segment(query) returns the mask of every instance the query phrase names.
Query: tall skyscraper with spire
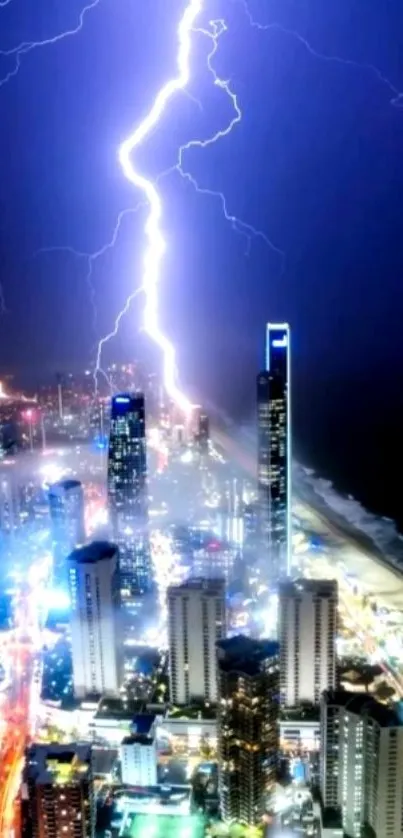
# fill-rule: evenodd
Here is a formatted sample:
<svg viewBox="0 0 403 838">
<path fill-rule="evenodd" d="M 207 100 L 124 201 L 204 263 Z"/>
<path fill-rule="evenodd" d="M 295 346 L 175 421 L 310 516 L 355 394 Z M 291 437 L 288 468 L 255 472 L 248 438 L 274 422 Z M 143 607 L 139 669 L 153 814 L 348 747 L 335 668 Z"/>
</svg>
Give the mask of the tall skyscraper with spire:
<svg viewBox="0 0 403 838">
<path fill-rule="evenodd" d="M 291 558 L 291 422 L 290 383 L 290 328 L 288 324 L 274 324 L 268 323 L 266 329 L 266 369 L 258 374 L 257 385 L 258 425 L 258 520 L 261 556 L 264 563 L 267 555 L 268 580 L 274 584 L 289 573 Z"/>
<path fill-rule="evenodd" d="M 108 457 L 108 505 L 113 538 L 119 548 L 119 562 L 122 597 L 127 597 L 148 592 L 152 586 L 152 573 L 148 532 L 148 511 L 146 433 L 144 396 L 140 393 L 121 393 L 112 398 L 110 435 Z"/>
</svg>

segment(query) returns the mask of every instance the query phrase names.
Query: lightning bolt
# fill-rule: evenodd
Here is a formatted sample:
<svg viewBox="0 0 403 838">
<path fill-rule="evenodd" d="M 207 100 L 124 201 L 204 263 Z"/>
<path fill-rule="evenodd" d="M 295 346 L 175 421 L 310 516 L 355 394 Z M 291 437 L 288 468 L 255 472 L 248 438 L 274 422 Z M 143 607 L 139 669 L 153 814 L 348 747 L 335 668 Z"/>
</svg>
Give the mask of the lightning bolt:
<svg viewBox="0 0 403 838">
<path fill-rule="evenodd" d="M 145 294 L 144 325 L 145 331 L 160 348 L 163 356 L 163 374 L 165 387 L 168 394 L 187 416 L 192 410 L 192 404 L 176 383 L 176 353 L 173 345 L 163 332 L 159 324 L 158 299 L 158 289 L 160 274 L 160 265 L 166 247 L 160 226 L 162 214 L 162 203 L 156 184 L 137 171 L 132 161 L 132 154 L 146 139 L 159 122 L 171 98 L 178 92 L 187 88 L 190 76 L 191 34 L 196 21 L 203 10 L 203 0 L 190 0 L 179 23 L 178 32 L 177 76 L 167 82 L 157 95 L 149 112 L 140 124 L 122 144 L 119 150 L 119 159 L 126 178 L 143 193 L 149 208 L 149 214 L 146 222 L 145 231 L 148 242 L 144 256 L 142 288 Z"/>
<path fill-rule="evenodd" d="M 132 292 L 128 297 L 124 306 L 118 314 L 114 323 L 113 329 L 100 340 L 98 344 L 97 350 L 95 367 L 93 375 L 95 390 L 95 395 L 97 395 L 98 389 L 98 375 L 100 374 L 104 377 L 110 388 L 111 388 L 111 383 L 106 373 L 101 365 L 102 351 L 104 345 L 117 336 L 122 318 L 127 314 L 134 299 L 139 295 L 143 288 L 139 287 Z M 191 410 L 191 405 L 188 409 Z"/>
<path fill-rule="evenodd" d="M 49 246 L 41 248 L 34 254 L 34 258 L 42 254 L 62 253 L 71 255 L 74 258 L 83 260 L 86 264 L 86 269 L 85 280 L 89 289 L 89 293 L 93 314 L 93 327 L 95 331 L 97 320 L 97 311 L 95 298 L 96 296 L 93 281 L 93 272 L 96 262 L 110 250 L 114 248 L 118 239 L 123 219 L 128 216 L 136 214 L 144 204 L 139 203 L 137 206 L 124 209 L 119 213 L 111 237 L 108 242 L 92 253 L 81 251 L 70 246 Z M 100 367 L 95 371 L 103 373 Z"/>
<path fill-rule="evenodd" d="M 183 166 L 183 153 L 195 147 L 203 149 L 228 136 L 243 117 L 237 97 L 230 86 L 230 82 L 219 77 L 212 63 L 218 48 L 219 39 L 227 28 L 223 20 L 211 20 L 209 29 L 196 26 L 196 22 L 204 9 L 204 0 L 189 0 L 178 26 L 177 76 L 167 82 L 158 93 L 149 112 L 139 125 L 122 144 L 119 150 L 119 159 L 126 178 L 143 193 L 149 209 L 145 230 L 147 242 L 143 266 L 143 276 L 141 285 L 130 297 L 122 311 L 118 314 L 113 331 L 101 339 L 98 347 L 95 380 L 101 368 L 102 348 L 109 339 L 117 334 L 120 321 L 127 311 L 134 296 L 143 290 L 145 297 L 144 330 L 161 350 L 163 359 L 163 374 L 165 389 L 170 397 L 187 416 L 192 411 L 192 404 L 177 384 L 176 357 L 174 346 L 162 330 L 159 322 L 158 295 L 161 263 L 166 245 L 161 231 L 162 203 L 158 188 L 160 179 L 175 170 L 195 188 L 196 192 L 218 198 L 225 218 L 237 232 L 246 235 L 249 247 L 252 236 L 260 237 L 283 258 L 284 254 L 272 244 L 265 234 L 230 213 L 224 193 L 200 187 L 196 180 Z M 132 159 L 133 152 L 141 145 L 159 123 L 171 98 L 178 92 L 186 93 L 190 77 L 190 58 L 193 33 L 199 33 L 211 40 L 212 46 L 206 61 L 215 85 L 226 93 L 233 107 L 234 115 L 226 127 L 217 131 L 213 136 L 205 140 L 192 140 L 180 148 L 177 164 L 159 176 L 155 182 L 148 179 L 137 170 Z"/>
<path fill-rule="evenodd" d="M 81 11 L 77 25 L 71 29 L 66 30 L 51 37 L 38 41 L 21 42 L 19 45 L 8 50 L 0 50 L 0 55 L 6 57 L 15 57 L 15 62 L 14 66 L 0 81 L 0 88 L 18 74 L 21 64 L 21 60 L 23 56 L 41 47 L 55 44 L 65 39 L 77 34 L 82 30 L 87 14 L 100 3 L 100 0 L 90 0 Z M 0 0 L 0 6 L 6 6 L 12 0 Z"/>
<path fill-rule="evenodd" d="M 211 20 L 209 29 L 199 27 L 192 30 L 210 39 L 213 47 L 207 57 L 208 68 L 213 78 L 214 85 L 224 92 L 231 101 L 234 115 L 226 127 L 218 130 L 215 134 L 204 140 L 192 140 L 180 147 L 177 164 L 171 169 L 178 171 L 181 177 L 192 185 L 197 193 L 217 198 L 221 206 L 223 215 L 234 231 L 244 236 L 247 241 L 246 255 L 249 255 L 252 238 L 261 238 L 268 247 L 278 254 L 281 258 L 283 271 L 284 267 L 285 253 L 272 243 L 266 234 L 252 225 L 234 215 L 229 211 L 225 194 L 219 191 L 200 186 L 196 179 L 184 168 L 183 159 L 185 152 L 195 148 L 204 149 L 229 135 L 236 126 L 241 122 L 242 114 L 237 95 L 232 89 L 229 81 L 219 77 L 213 65 L 213 61 L 219 46 L 219 39 L 227 30 L 227 25 L 223 19 Z"/>
<path fill-rule="evenodd" d="M 403 93 L 375 65 L 368 63 L 362 63 L 353 59 L 344 58 L 336 55 L 329 55 L 318 51 L 297 31 L 286 27 L 276 22 L 265 24 L 260 23 L 254 19 L 248 5 L 247 0 L 235 0 L 241 4 L 252 27 L 261 31 L 267 31 L 271 30 L 276 31 L 293 38 L 298 41 L 313 58 L 330 63 L 338 64 L 362 70 L 372 74 L 383 84 L 388 87 L 393 96 L 391 104 L 399 108 L 403 108 Z"/>
</svg>

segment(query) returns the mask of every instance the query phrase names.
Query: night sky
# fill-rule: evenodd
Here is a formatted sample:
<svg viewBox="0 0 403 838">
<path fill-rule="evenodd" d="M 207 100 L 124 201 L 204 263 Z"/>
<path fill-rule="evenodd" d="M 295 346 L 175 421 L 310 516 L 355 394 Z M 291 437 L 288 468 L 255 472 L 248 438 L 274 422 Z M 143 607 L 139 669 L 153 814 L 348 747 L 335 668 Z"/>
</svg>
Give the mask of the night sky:
<svg viewBox="0 0 403 838">
<path fill-rule="evenodd" d="M 402 521 L 401 491 L 391 493 L 390 480 L 398 483 L 402 469 L 403 388 L 402 383 L 403 331 L 403 109 L 392 105 L 393 91 L 367 65 L 375 65 L 395 88 L 403 87 L 402 51 L 403 7 L 399 0 L 249 0 L 255 19 L 280 26 L 263 31 L 250 27 L 241 2 L 205 0 L 209 18 L 225 15 L 230 30 L 222 38 L 215 65 L 238 92 L 244 120 L 231 137 L 204 151 L 192 150 L 184 161 L 202 186 L 225 191 L 230 212 L 261 229 L 284 254 L 284 260 L 260 238 L 253 241 L 248 255 L 245 241 L 223 220 L 218 200 L 198 195 L 175 174 L 162 181 L 167 247 L 161 292 L 163 323 L 178 345 L 181 379 L 192 392 L 207 397 L 239 420 L 253 417 L 254 377 L 263 359 L 263 332 L 265 320 L 289 320 L 293 329 L 293 402 L 297 454 L 374 509 Z M 89 262 L 66 252 L 37 253 L 41 248 L 69 246 L 80 251 L 96 251 L 111 239 L 118 212 L 137 205 L 139 197 L 123 177 L 116 158 L 119 144 L 147 110 L 155 92 L 174 67 L 176 26 L 184 0 L 103 0 L 87 14 L 80 34 L 22 55 L 19 73 L 0 88 L 0 273 L 7 312 L 0 316 L 0 374 L 12 371 L 31 386 L 54 370 L 77 368 L 92 361 L 97 340 L 111 325 L 127 294 L 140 282 L 144 211 L 124 218 L 117 246 L 92 266 L 97 316 L 95 324 L 86 275 Z M 191 93 L 201 101 L 202 109 L 186 95 L 177 96 L 161 126 L 137 157 L 151 177 L 175 164 L 178 145 L 197 136 L 206 137 L 226 124 L 232 113 L 228 102 L 206 71 L 207 42 L 195 35 Z M 6 51 L 22 42 L 49 37 L 76 26 L 84 0 L 13 0 L 0 11 L 0 48 Z M 104 360 L 143 357 L 155 368 L 159 359 L 140 332 L 141 307 L 136 302 Z M 346 58 L 349 64 L 315 58 L 297 38 L 280 27 L 298 31 L 321 54 Z M 0 79 L 15 67 L 15 57 L 0 56 Z"/>
</svg>

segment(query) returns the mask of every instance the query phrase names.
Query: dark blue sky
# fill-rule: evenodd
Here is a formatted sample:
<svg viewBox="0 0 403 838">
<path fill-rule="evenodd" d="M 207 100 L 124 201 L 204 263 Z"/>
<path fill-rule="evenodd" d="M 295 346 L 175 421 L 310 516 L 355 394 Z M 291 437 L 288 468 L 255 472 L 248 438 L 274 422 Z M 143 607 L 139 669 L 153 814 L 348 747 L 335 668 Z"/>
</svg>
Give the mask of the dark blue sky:
<svg viewBox="0 0 403 838">
<path fill-rule="evenodd" d="M 185 163 L 203 186 L 225 190 L 230 211 L 262 230 L 285 254 L 285 263 L 259 239 L 245 257 L 245 241 L 226 226 L 216 200 L 197 195 L 174 174 L 162 184 L 168 247 L 161 290 L 163 321 L 178 345 L 182 378 L 191 389 L 203 392 L 227 410 L 252 413 L 255 371 L 262 358 L 263 325 L 267 319 L 289 319 L 294 331 L 294 401 L 297 444 L 303 456 L 333 474 L 346 487 L 359 492 L 363 472 L 379 494 L 373 505 L 396 516 L 392 498 L 385 501 L 391 456 L 398 464 L 402 408 L 401 381 L 403 293 L 402 278 L 403 111 L 392 105 L 393 91 L 368 68 L 315 58 L 298 39 L 278 28 L 262 31 L 250 27 L 242 5 L 234 0 L 205 0 L 209 18 L 225 14 L 229 26 L 217 56 L 217 68 L 235 87 L 245 116 L 232 136 L 211 149 L 190 151 Z M 0 318 L 0 373 L 12 368 L 39 377 L 46 372 L 91 361 L 96 338 L 112 326 L 113 316 L 140 277 L 144 212 L 124 219 L 117 247 L 95 263 L 93 272 L 98 318 L 94 333 L 85 262 L 63 252 L 33 256 L 42 247 L 63 245 L 94 252 L 110 239 L 119 210 L 137 204 L 138 197 L 123 178 L 115 156 L 119 143 L 146 111 L 156 90 L 174 67 L 175 29 L 184 0 L 102 0 L 87 14 L 81 34 L 22 55 L 19 73 L 0 89 L 0 274 L 8 311 Z M 399 0 L 249 0 L 254 18 L 298 31 L 319 53 L 377 67 L 398 90 L 403 84 L 402 52 L 403 6 Z M 138 158 L 151 176 L 175 163 L 178 145 L 198 135 L 207 136 L 225 124 L 232 113 L 223 93 L 213 88 L 205 67 L 207 43 L 195 38 L 192 91 L 204 108 L 181 95 Z M 84 0 L 13 0 L 0 11 L 0 47 L 5 50 L 25 41 L 44 38 L 76 26 Z M 153 353 L 139 331 L 141 309 L 135 304 L 108 356 L 127 358 Z M 13 69 L 15 58 L 0 56 L 0 78 Z"/>
</svg>

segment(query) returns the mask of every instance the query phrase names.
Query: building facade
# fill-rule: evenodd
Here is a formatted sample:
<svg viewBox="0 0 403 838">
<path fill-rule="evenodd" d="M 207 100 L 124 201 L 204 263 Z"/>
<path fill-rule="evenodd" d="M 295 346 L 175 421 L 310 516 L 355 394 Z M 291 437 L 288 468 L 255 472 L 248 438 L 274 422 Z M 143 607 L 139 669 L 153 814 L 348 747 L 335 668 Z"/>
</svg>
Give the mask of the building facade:
<svg viewBox="0 0 403 838">
<path fill-rule="evenodd" d="M 152 571 L 148 531 L 148 501 L 145 410 L 144 397 L 141 393 L 115 395 L 112 401 L 108 460 L 108 506 L 113 539 L 119 547 L 121 586 L 123 597 L 147 593 L 152 587 Z"/>
<path fill-rule="evenodd" d="M 95 803 L 91 762 L 91 746 L 34 744 L 27 749 L 21 788 L 21 804 L 22 838 L 93 838 L 95 827 Z"/>
<path fill-rule="evenodd" d="M 322 580 L 300 579 L 293 581 L 281 583 L 279 587 L 278 636 L 280 643 L 280 699 L 282 706 L 295 707 L 303 703 L 319 704 L 321 693 L 327 689 L 336 689 L 336 652 L 338 589 L 336 580 Z"/>
<path fill-rule="evenodd" d="M 84 497 L 82 485 L 78 480 L 66 479 L 53 484 L 49 488 L 49 505 L 51 524 L 53 563 L 53 582 L 55 587 L 68 590 L 68 574 L 67 559 L 72 550 L 85 543 L 84 502 Z"/>
<path fill-rule="evenodd" d="M 145 787 L 157 785 L 157 757 L 156 724 L 155 717 L 147 715 L 139 718 L 135 732 L 122 740 L 120 747 L 120 754 L 122 777 L 122 782 L 127 785 Z"/>
<path fill-rule="evenodd" d="M 278 738 L 279 649 L 277 642 L 259 641 L 240 635 L 218 643 L 218 674 L 219 690 L 218 723 L 219 785 L 222 817 L 227 822 L 234 820 L 251 825 L 259 823 L 266 807 L 268 794 L 274 789 L 276 781 Z"/>
<path fill-rule="evenodd" d="M 261 557 L 266 564 L 268 580 L 274 585 L 282 578 L 289 574 L 291 559 L 291 416 L 290 389 L 290 330 L 288 324 L 268 324 L 266 335 L 266 369 L 259 374 L 257 380 L 258 450 L 258 517 Z"/>
<path fill-rule="evenodd" d="M 170 702 L 184 706 L 193 700 L 216 702 L 217 695 L 216 643 L 226 635 L 225 584 L 223 579 L 201 579 L 193 578 L 181 585 L 168 587 L 168 626 Z"/>
<path fill-rule="evenodd" d="M 121 685 L 122 673 L 122 643 L 120 621 L 120 599 L 118 553 L 117 547 L 106 542 L 95 542 L 72 552 L 68 560 L 71 604 L 71 625 L 74 693 L 79 699 L 91 695 L 116 695 Z"/>
<path fill-rule="evenodd" d="M 403 724 L 396 710 L 381 704 L 366 694 L 354 694 L 343 691 L 329 691 L 324 693 L 321 702 L 321 727 L 320 782 L 324 806 L 340 810 L 344 831 L 351 838 L 360 838 L 364 835 L 369 835 L 373 838 L 403 838 Z"/>
</svg>

